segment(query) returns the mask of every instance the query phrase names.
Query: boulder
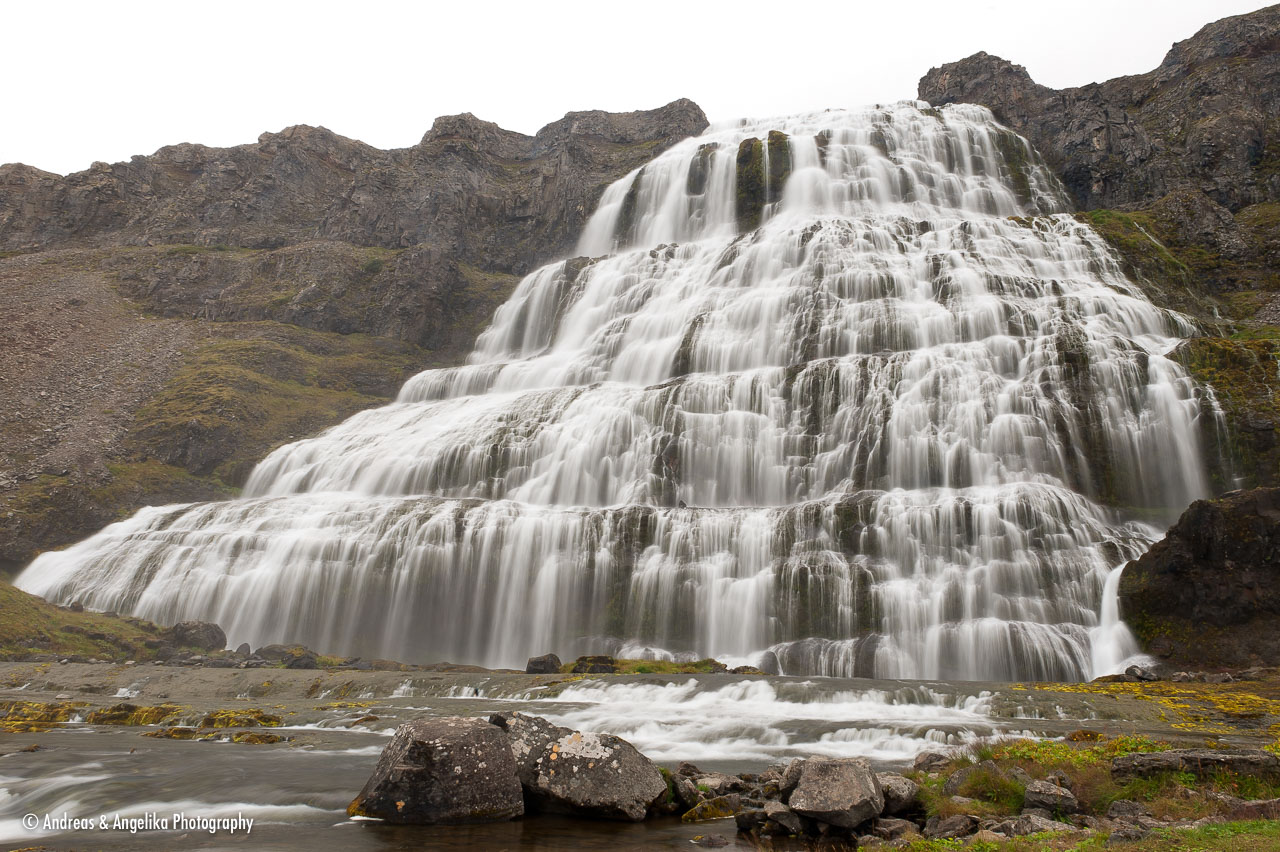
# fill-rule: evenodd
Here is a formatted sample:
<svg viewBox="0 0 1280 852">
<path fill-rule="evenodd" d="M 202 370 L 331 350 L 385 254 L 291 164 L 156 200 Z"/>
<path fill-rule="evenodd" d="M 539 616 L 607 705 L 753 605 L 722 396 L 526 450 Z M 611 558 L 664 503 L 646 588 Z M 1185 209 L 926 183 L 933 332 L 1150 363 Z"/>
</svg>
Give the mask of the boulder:
<svg viewBox="0 0 1280 852">
<path fill-rule="evenodd" d="M 1034 834 L 1050 832 L 1075 831 L 1076 827 L 1070 824 L 1050 819 L 1037 815 L 1024 814 L 1011 820 L 1007 820 L 992 828 L 994 832 L 1011 837 L 1019 837 Z"/>
<path fill-rule="evenodd" d="M 525 756 L 519 776 L 531 778 L 524 788 L 531 806 L 543 810 L 602 818 L 637 821 L 643 820 L 650 806 L 667 792 L 667 785 L 657 767 L 625 740 L 607 734 L 567 732 Z"/>
<path fill-rule="evenodd" d="M 748 834 L 760 831 L 765 825 L 768 818 L 763 808 L 753 808 L 739 811 L 735 816 L 735 823 L 740 832 Z"/>
<path fill-rule="evenodd" d="M 301 645 L 287 645 L 273 644 L 258 649 L 253 655 L 264 660 L 282 662 L 285 668 L 294 669 L 314 669 L 319 667 L 318 658 L 315 652 Z"/>
<path fill-rule="evenodd" d="M 1042 809 L 1054 814 L 1067 814 L 1075 812 L 1078 808 L 1078 801 L 1072 792 L 1049 782 L 1036 780 L 1026 786 L 1024 798 L 1024 810 L 1037 809 Z"/>
<path fill-rule="evenodd" d="M 1231 820 L 1280 820 L 1280 799 L 1270 799 L 1267 800 L 1244 801 L 1233 807 L 1227 816 Z"/>
<path fill-rule="evenodd" d="M 927 752 L 917 755 L 913 763 L 913 770 L 921 772 L 935 772 L 944 768 L 951 762 L 952 758 L 944 754 L 933 752 Z"/>
<path fill-rule="evenodd" d="M 1106 816 L 1110 819 L 1123 821 L 1136 819 L 1141 816 L 1151 816 L 1150 812 L 1146 807 L 1135 801 L 1124 799 L 1114 801 L 1109 805 Z"/>
<path fill-rule="evenodd" d="M 185 647 L 191 647 L 205 651 L 224 650 L 227 644 L 227 639 L 225 633 L 217 624 L 199 621 L 185 621 L 177 624 L 165 631 L 166 638 L 174 645 Z"/>
<path fill-rule="evenodd" d="M 525 670 L 527 674 L 556 674 L 560 673 L 562 663 L 559 657 L 554 654 L 549 653 L 544 655 L 530 658 L 527 662 Z"/>
<path fill-rule="evenodd" d="M 491 724 L 506 732 L 508 740 L 517 769 L 517 776 L 524 787 L 528 788 L 535 785 L 539 768 L 537 762 L 549 746 L 562 737 L 572 733 L 571 729 L 558 726 L 542 718 L 518 712 L 493 714 L 488 718 Z"/>
<path fill-rule="evenodd" d="M 1182 749 L 1162 752 L 1127 754 L 1113 759 L 1111 769 L 1112 778 L 1122 781 L 1170 772 L 1189 772 L 1204 781 L 1220 773 L 1255 776 L 1272 783 L 1280 783 L 1280 757 L 1261 750 L 1238 750 Z"/>
<path fill-rule="evenodd" d="M 810 758 L 804 762 L 797 785 L 791 794 L 788 804 L 794 812 L 825 824 L 845 828 L 852 828 L 880 814 L 885 807 L 885 799 L 876 775 L 865 760 L 858 758 L 829 759 L 823 758 Z"/>
<path fill-rule="evenodd" d="M 779 784 L 779 792 L 782 801 L 787 802 L 798 784 L 806 761 L 798 758 L 793 760 L 784 767 Z"/>
<path fill-rule="evenodd" d="M 521 816 L 524 812 L 523 798 L 511 750 L 504 732 L 480 718 L 444 717 L 407 722 L 397 729 L 366 784 L 348 808 L 348 815 L 374 817 L 396 823 L 424 824 L 499 821 Z"/>
<path fill-rule="evenodd" d="M 884 795 L 885 803 L 883 814 L 889 816 L 896 815 L 916 809 L 920 786 L 914 782 L 897 773 L 878 773 L 877 777 Z"/>
<path fill-rule="evenodd" d="M 671 776 L 671 783 L 676 801 L 681 805 L 683 810 L 687 811 L 697 805 L 704 797 L 690 778 L 677 774 Z"/>
</svg>

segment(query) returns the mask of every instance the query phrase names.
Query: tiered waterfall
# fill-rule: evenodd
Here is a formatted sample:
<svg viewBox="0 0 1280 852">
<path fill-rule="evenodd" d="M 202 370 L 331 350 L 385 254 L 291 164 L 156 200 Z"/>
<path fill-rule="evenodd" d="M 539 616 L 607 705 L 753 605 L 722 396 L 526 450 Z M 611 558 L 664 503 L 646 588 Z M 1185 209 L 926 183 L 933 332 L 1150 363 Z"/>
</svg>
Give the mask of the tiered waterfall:
<svg viewBox="0 0 1280 852">
<path fill-rule="evenodd" d="M 360 413 L 322 434 L 278 449 L 257 467 L 240 500 L 146 509 L 70 549 L 37 558 L 17 584 L 47 598 L 169 622 L 198 618 L 222 624 L 232 643 L 301 642 L 327 653 L 512 667 L 541 652 L 719 656 L 799 673 L 971 679 L 1085 679 L 1133 652 L 1106 594 L 1119 566 L 1146 547 L 1156 530 L 1135 521 L 1168 518 L 1205 490 L 1198 443 L 1200 408 L 1192 382 L 1167 353 L 1191 325 L 1143 297 L 1098 235 L 1069 215 L 1060 187 L 1027 144 L 978 106 L 908 104 L 736 123 L 683 142 L 606 190 L 573 258 L 534 271 L 497 313 L 465 366 L 425 372 L 408 381 L 394 404 Z"/>
</svg>

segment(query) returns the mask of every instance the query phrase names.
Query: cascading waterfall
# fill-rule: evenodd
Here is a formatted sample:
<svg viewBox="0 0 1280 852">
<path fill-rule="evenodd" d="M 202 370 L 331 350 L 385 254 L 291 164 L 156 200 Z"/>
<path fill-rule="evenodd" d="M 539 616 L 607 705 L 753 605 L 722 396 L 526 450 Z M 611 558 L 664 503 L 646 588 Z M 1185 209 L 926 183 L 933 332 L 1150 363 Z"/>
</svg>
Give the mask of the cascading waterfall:
<svg viewBox="0 0 1280 852">
<path fill-rule="evenodd" d="M 978 106 L 907 104 L 740 123 L 685 141 L 606 190 L 573 258 L 528 275 L 481 336 L 466 366 L 417 374 L 390 406 L 363 412 L 316 437 L 279 448 L 256 468 L 241 500 L 146 509 L 68 550 L 39 557 L 17 583 L 48 598 L 170 622 L 195 618 L 218 621 L 234 643 L 302 642 L 327 652 L 508 667 L 549 650 L 565 656 L 602 651 L 747 659 L 791 673 L 970 679 L 1085 679 L 1136 650 L 1112 611 L 1102 623 L 1107 577 L 1148 545 L 1155 530 L 1137 519 L 1167 519 L 1206 490 L 1198 448 L 1200 405 L 1190 378 L 1166 355 L 1191 324 L 1143 298 L 1097 234 L 1070 216 L 1060 187 L 1027 144 Z"/>
</svg>

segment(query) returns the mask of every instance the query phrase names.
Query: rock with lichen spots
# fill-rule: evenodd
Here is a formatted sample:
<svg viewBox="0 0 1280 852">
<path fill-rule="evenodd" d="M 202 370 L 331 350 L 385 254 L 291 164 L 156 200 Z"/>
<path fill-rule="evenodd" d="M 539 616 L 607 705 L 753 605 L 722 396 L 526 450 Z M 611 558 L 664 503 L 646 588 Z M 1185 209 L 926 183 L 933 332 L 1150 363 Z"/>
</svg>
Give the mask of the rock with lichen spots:
<svg viewBox="0 0 1280 852">
<path fill-rule="evenodd" d="M 444 717 L 411 721 L 400 726 L 385 749 L 370 779 L 348 808 L 348 815 L 380 818 L 388 822 L 414 824 L 448 824 L 499 821 L 521 816 L 524 812 L 522 789 L 506 733 L 483 718 Z"/>
<path fill-rule="evenodd" d="M 600 818 L 639 821 L 644 819 L 650 806 L 667 792 L 667 785 L 657 767 L 625 740 L 607 734 L 567 732 L 528 756 L 535 769 L 531 783 L 524 786 L 530 805 L 543 810 Z"/>
</svg>

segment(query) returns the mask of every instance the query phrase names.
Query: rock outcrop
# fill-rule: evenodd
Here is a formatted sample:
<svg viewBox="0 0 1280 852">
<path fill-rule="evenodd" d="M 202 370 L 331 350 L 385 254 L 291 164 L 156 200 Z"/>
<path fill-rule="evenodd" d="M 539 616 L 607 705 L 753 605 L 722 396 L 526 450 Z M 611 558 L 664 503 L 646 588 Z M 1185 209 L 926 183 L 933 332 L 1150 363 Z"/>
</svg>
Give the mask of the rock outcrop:
<svg viewBox="0 0 1280 852">
<path fill-rule="evenodd" d="M 1280 617 L 1280 488 L 1260 488 L 1193 503 L 1168 533 L 1143 556 L 1124 567 L 1119 590 L 1122 617 L 1133 627 L 1146 649 L 1177 667 L 1241 666 L 1280 663 L 1280 637 L 1274 627 Z"/>
<path fill-rule="evenodd" d="M 1195 189 L 1231 212 L 1261 201 L 1280 201 L 1280 19 L 1280 5 L 1221 20 L 1207 25 L 1192 37 L 1174 45 L 1158 68 L 1146 73 L 1058 91 L 1035 83 L 1023 67 L 983 52 L 930 70 L 919 82 L 918 97 L 935 105 L 957 102 L 979 103 L 990 107 L 1001 121 L 1028 138 L 1059 174 L 1081 209 L 1147 205 L 1178 189 Z"/>
</svg>

